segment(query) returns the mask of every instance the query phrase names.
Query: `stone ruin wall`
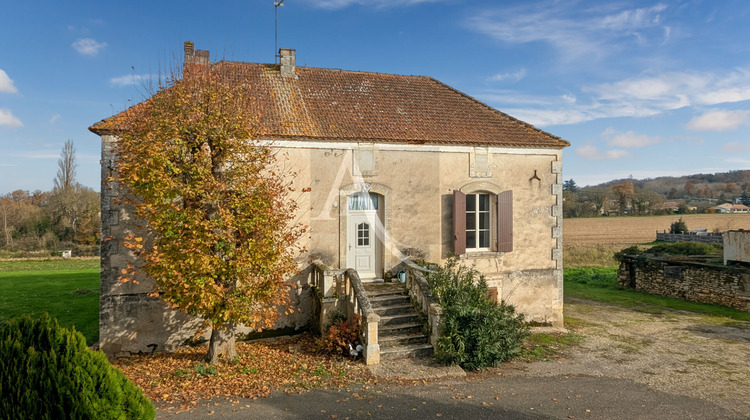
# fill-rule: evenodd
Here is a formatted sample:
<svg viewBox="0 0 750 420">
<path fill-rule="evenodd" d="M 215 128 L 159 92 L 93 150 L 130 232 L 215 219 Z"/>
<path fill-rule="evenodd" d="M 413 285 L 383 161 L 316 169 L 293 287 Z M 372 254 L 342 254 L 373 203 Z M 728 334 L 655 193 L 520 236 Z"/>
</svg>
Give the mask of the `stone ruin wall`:
<svg viewBox="0 0 750 420">
<path fill-rule="evenodd" d="M 702 303 L 718 304 L 750 312 L 750 268 L 742 266 L 713 266 L 700 263 L 684 261 L 668 261 L 639 256 L 628 258 L 620 264 L 618 271 L 618 286 L 634 288 L 647 293 Z"/>
</svg>

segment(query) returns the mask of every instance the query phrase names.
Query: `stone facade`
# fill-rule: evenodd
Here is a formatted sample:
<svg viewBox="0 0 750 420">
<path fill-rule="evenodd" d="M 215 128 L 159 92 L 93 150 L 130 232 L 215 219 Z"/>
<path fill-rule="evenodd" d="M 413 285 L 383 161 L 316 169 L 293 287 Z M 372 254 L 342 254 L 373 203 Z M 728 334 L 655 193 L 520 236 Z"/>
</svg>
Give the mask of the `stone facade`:
<svg viewBox="0 0 750 420">
<path fill-rule="evenodd" d="M 101 209 L 102 229 L 100 295 L 99 346 L 102 351 L 111 356 L 123 356 L 136 353 L 166 351 L 172 351 L 194 340 L 207 340 L 210 332 L 198 337 L 193 337 L 202 324 L 201 319 L 191 317 L 182 312 L 172 309 L 157 298 L 147 296 L 153 287 L 153 280 L 140 277 L 137 283 L 119 281 L 120 273 L 135 258 L 131 251 L 122 246 L 123 238 L 137 230 L 137 223 L 131 217 L 132 207 L 123 203 L 124 193 L 121 185 L 116 182 L 114 170 L 116 163 L 114 148 L 118 138 L 113 135 L 103 135 L 102 139 L 101 180 Z M 291 292 L 290 301 L 298 311 L 291 315 L 280 312 L 275 329 L 298 330 L 307 328 L 310 320 L 312 301 L 310 289 L 310 270 L 300 265 L 300 273 L 288 281 L 297 287 Z M 241 326 L 238 330 L 239 338 L 254 331 Z"/>
<path fill-rule="evenodd" d="M 512 304 L 534 324 L 563 326 L 562 225 L 562 149 L 570 143 L 511 117 L 429 77 L 393 75 L 296 66 L 295 49 L 282 49 L 282 65 L 222 61 L 211 64 L 208 53 L 186 42 L 184 76 L 199 71 L 215 71 L 235 82 L 239 76 L 256 90 L 247 105 L 259 116 L 258 140 L 279 151 L 280 173 L 297 173 L 293 181 L 298 195 L 299 221 L 310 229 L 303 245 L 307 252 L 298 259 L 299 274 L 288 280 L 296 285 L 289 300 L 297 310 L 291 315 L 281 315 L 276 328 L 297 330 L 324 323 L 314 313 L 311 286 L 316 278 L 312 260 L 333 270 L 355 269 L 364 281 L 388 276 L 407 258 L 417 258 L 440 264 L 456 252 L 463 264 L 472 265 L 484 274 L 497 299 Z M 201 321 L 171 310 L 148 295 L 154 283 L 142 278 L 139 284 L 119 282 L 118 276 L 134 256 L 121 245 L 123 238 L 137 227 L 129 208 L 122 203 L 120 188 L 113 176 L 118 160 L 113 152 L 118 133 L 126 130 L 127 110 L 89 128 L 102 138 L 102 252 L 100 346 L 108 354 L 171 350 L 191 339 Z M 477 209 L 456 205 L 468 197 L 475 201 Z"/>
<path fill-rule="evenodd" d="M 623 287 L 629 287 L 647 293 L 702 303 L 718 304 L 750 312 L 750 268 L 743 266 L 725 266 L 711 265 L 698 262 L 670 260 L 640 256 L 638 257 L 627 257 L 620 265 L 618 271 L 618 284 Z"/>
</svg>

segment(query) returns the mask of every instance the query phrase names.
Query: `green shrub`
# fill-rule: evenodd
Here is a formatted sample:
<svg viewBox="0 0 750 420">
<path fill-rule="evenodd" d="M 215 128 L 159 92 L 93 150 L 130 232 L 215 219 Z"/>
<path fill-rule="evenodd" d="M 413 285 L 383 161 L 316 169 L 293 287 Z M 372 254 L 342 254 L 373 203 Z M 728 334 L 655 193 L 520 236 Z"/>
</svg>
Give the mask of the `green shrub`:
<svg viewBox="0 0 750 420">
<path fill-rule="evenodd" d="M 498 303 L 491 298 L 486 281 L 475 269 L 460 266 L 456 258 L 451 258 L 441 267 L 427 276 L 431 292 L 443 307 L 441 319 L 441 334 L 435 350 L 436 359 L 441 363 L 449 365 L 459 365 L 464 368 L 473 370 L 493 366 L 520 354 L 522 341 L 529 333 L 529 329 L 524 323 L 523 315 L 516 315 L 514 306 L 503 303 Z"/>
<path fill-rule="evenodd" d="M 675 242 L 671 243 L 661 243 L 653 246 L 645 251 L 645 252 L 657 255 L 708 255 L 721 253 L 723 250 L 723 244 L 715 244 L 696 242 Z"/>
<path fill-rule="evenodd" d="M 687 234 L 688 230 L 686 224 L 681 217 L 678 221 L 673 222 L 670 226 L 670 234 Z"/>
<path fill-rule="evenodd" d="M 614 259 L 620 262 L 622 262 L 626 256 L 631 256 L 643 254 L 643 250 L 637 245 L 633 245 L 623 249 L 619 251 L 614 253 Z"/>
<path fill-rule="evenodd" d="M 138 388 L 126 378 L 123 373 L 111 366 L 104 355 L 87 349 L 85 338 L 79 332 L 61 327 L 45 313 L 41 318 L 33 320 L 27 316 L 10 320 L 0 328 L 0 419 L 55 419 L 62 418 L 101 419 L 153 419 L 155 415 L 154 407 Z"/>
</svg>

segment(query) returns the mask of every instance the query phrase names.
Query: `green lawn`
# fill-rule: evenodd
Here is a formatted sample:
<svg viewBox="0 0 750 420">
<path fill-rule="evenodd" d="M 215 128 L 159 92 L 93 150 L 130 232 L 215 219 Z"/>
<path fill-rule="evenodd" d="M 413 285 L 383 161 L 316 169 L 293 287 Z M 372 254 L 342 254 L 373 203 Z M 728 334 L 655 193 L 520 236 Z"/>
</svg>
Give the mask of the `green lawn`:
<svg viewBox="0 0 750 420">
<path fill-rule="evenodd" d="M 99 259 L 77 260 L 49 260 L 32 260 L 0 261 L 0 323 L 24 313 L 34 317 L 46 312 L 52 317 L 57 319 L 61 326 L 72 327 L 84 334 L 89 346 L 98 340 L 99 265 Z"/>
<path fill-rule="evenodd" d="M 609 303 L 649 313 L 662 313 L 666 310 L 681 310 L 744 321 L 750 321 L 750 313 L 719 305 L 696 303 L 639 292 L 629 289 L 620 289 L 617 284 L 617 267 L 578 267 L 564 270 L 564 292 L 566 297 L 581 298 Z"/>
</svg>

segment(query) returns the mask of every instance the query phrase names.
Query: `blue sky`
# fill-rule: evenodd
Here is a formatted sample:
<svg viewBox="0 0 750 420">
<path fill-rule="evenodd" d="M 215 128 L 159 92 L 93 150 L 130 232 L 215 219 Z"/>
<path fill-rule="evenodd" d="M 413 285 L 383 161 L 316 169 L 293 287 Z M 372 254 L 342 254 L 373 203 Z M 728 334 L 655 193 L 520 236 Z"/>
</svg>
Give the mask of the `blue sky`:
<svg viewBox="0 0 750 420">
<path fill-rule="evenodd" d="M 341 0 L 286 0 L 278 12 L 278 46 L 297 49 L 298 65 L 434 77 L 500 110 L 572 142 L 564 152 L 564 177 L 585 186 L 631 175 L 637 178 L 750 169 L 750 2 L 742 0 L 627 1 Z M 142 100 L 146 92 L 140 83 L 180 62 L 184 40 L 192 40 L 197 48 L 210 50 L 211 58 L 270 63 L 274 61 L 274 0 L 170 1 L 0 1 L 0 195 L 16 189 L 50 190 L 57 170 L 57 160 L 65 140 L 72 139 L 77 149 L 79 183 L 99 189 L 99 140 L 87 127 Z"/>
</svg>

